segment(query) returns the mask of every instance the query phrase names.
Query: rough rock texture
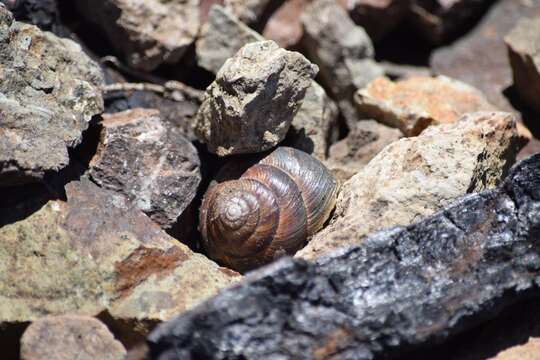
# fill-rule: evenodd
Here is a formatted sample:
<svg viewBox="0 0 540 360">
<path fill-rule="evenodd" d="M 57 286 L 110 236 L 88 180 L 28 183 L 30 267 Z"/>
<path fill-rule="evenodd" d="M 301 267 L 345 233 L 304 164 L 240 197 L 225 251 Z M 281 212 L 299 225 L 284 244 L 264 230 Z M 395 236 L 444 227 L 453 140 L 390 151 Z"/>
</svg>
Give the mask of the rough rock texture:
<svg viewBox="0 0 540 360">
<path fill-rule="evenodd" d="M 245 44 L 265 40 L 262 36 L 237 19 L 231 11 L 224 8 L 218 5 L 213 5 L 210 9 L 207 22 L 203 27 L 200 35 L 196 43 L 196 52 L 198 65 L 213 73 L 217 73 L 227 59 L 233 57 Z"/>
<path fill-rule="evenodd" d="M 82 131 L 86 129 L 92 116 L 102 112 L 103 108 L 100 86 L 103 82 L 100 68 L 82 52 L 80 46 L 69 40 L 59 38 L 49 32 L 41 32 L 37 27 L 14 21 L 11 14 L 0 3 L 0 174 L 0 186 L 40 180 L 46 172 L 59 170 L 67 165 L 69 161 L 67 149 L 80 143 Z"/>
<path fill-rule="evenodd" d="M 358 122 L 354 128 L 350 129 L 348 135 L 343 139 L 337 142 L 330 147 L 328 160 L 324 163 L 342 182 L 346 181 L 360 171 L 372 159 L 388 145 L 398 140 L 403 136 L 400 130 L 389 127 L 373 120 L 364 120 Z"/>
<path fill-rule="evenodd" d="M 228 59 L 219 72 L 215 81 L 208 87 L 205 98 L 197 115 L 196 133 L 207 146 L 210 151 L 220 156 L 244 153 L 255 153 L 269 149 L 283 140 L 295 115 L 302 103 L 305 93 L 318 69 L 299 53 L 285 50 L 272 41 L 262 41 L 244 45 L 233 58 Z"/>
<path fill-rule="evenodd" d="M 411 0 L 411 9 L 408 17 L 411 25 L 416 27 L 422 35 L 433 43 L 438 44 L 448 40 L 463 28 L 471 19 L 475 17 L 478 13 L 490 0 Z"/>
<path fill-rule="evenodd" d="M 396 358 L 417 347 L 445 339 L 496 315 L 501 309 L 532 294 L 539 295 L 540 248 L 537 242 L 540 231 L 540 154 L 517 165 L 501 187 L 462 198 L 444 210 L 414 225 L 390 229 L 371 236 L 360 246 L 344 249 L 311 263 L 298 259 L 287 259 L 248 275 L 243 282 L 156 329 L 148 339 L 153 359 L 297 358 L 314 359 L 359 359 Z"/>
<path fill-rule="evenodd" d="M 540 97 L 540 18 L 534 18 L 532 19 L 522 19 L 510 33 L 504 38 L 508 48 L 509 57 L 513 72 L 514 85 L 521 98 L 532 108 L 540 114 L 540 105 L 539 101 Z"/>
<path fill-rule="evenodd" d="M 70 360 L 74 359 L 81 360 L 122 360 L 126 354 L 125 348 L 114 337 L 103 323 L 93 317 L 71 315 L 44 317 L 32 323 L 26 330 L 21 340 L 21 360 L 40 360 L 44 359 L 55 360 Z"/>
<path fill-rule="evenodd" d="M 0 329 L 0 338 L 22 323 L 33 321 L 47 314 L 54 315 L 73 313 L 92 316 L 106 312 L 106 318 L 114 333 L 124 344 L 136 341 L 137 336 L 143 335 L 159 321 L 170 319 L 173 315 L 188 309 L 237 279 L 236 273 L 219 267 L 202 255 L 193 253 L 184 245 L 169 236 L 121 195 L 100 188 L 85 177 L 66 186 L 67 201 L 50 201 L 22 220 L 0 227 Z"/>
<path fill-rule="evenodd" d="M 405 225 L 430 215 L 455 199 L 469 192 L 481 190 L 495 186 L 515 159 L 517 134 L 514 117 L 507 113 L 497 113 L 481 112 L 464 115 L 458 123 L 435 126 L 423 132 L 420 136 L 402 139 L 389 145 L 381 152 L 360 172 L 343 185 L 338 198 L 335 213 L 330 225 L 314 236 L 307 246 L 298 252 L 296 256 L 311 259 L 318 257 L 340 247 L 359 243 L 363 237 L 370 233 L 390 226 Z"/>
<path fill-rule="evenodd" d="M 41 30 L 50 31 L 55 32 L 53 33 L 61 32 L 60 17 L 57 0 L 1 0 L 0 2 L 6 6 L 8 10 L 12 12 L 16 20 L 31 24 L 38 26 Z"/>
<path fill-rule="evenodd" d="M 364 29 L 354 24 L 342 7 L 333 0 L 316 0 L 307 7 L 301 18 L 304 30 L 303 37 L 301 43 L 308 57 L 320 67 L 320 74 L 321 82 L 329 91 L 338 104 L 350 127 L 359 119 L 352 103 L 352 99 L 355 91 L 365 86 L 370 81 L 383 74 L 383 70 L 373 61 L 374 50 L 371 42 Z"/>
<path fill-rule="evenodd" d="M 314 81 L 306 91 L 302 105 L 292 121 L 287 145 L 301 150 L 312 155 L 321 161 L 327 159 L 328 149 L 331 143 L 337 139 L 338 135 L 338 110 L 336 105 L 327 95 L 323 88 Z"/>
<path fill-rule="evenodd" d="M 288 0 L 271 15 L 263 31 L 263 36 L 268 39 L 273 40 L 282 47 L 287 48 L 295 47 L 300 41 L 302 37 L 303 31 L 300 17 L 306 5 L 309 4 L 310 0 Z"/>
<path fill-rule="evenodd" d="M 527 343 L 510 348 L 501 352 L 496 356 L 491 359 L 493 360 L 537 360 L 540 355 L 540 338 L 530 338 Z"/>
<path fill-rule="evenodd" d="M 100 28 L 107 36 L 111 45 L 125 58 L 128 64 L 134 68 L 149 71 L 164 63 L 173 64 L 179 61 L 189 47 L 194 41 L 199 29 L 199 0 L 90 0 L 76 0 L 75 3 L 79 10 L 80 15 Z"/>
<path fill-rule="evenodd" d="M 161 121 L 159 109 L 135 109 L 103 116 L 101 136 L 97 151 L 90 164 L 89 175 L 99 185 L 124 195 L 153 220 L 165 229 L 171 228 L 195 197 L 201 179 L 200 162 L 196 149 L 187 139 L 180 134 L 168 131 Z"/>
<path fill-rule="evenodd" d="M 413 77 L 395 82 L 383 77 L 377 78 L 355 94 L 355 101 L 361 114 L 400 129 L 407 136 L 416 136 L 431 124 L 450 123 L 457 121 L 461 115 L 471 112 L 494 110 L 493 106 L 489 104 L 480 91 L 462 82 L 445 77 L 440 76 L 435 78 L 427 77 Z"/>
</svg>

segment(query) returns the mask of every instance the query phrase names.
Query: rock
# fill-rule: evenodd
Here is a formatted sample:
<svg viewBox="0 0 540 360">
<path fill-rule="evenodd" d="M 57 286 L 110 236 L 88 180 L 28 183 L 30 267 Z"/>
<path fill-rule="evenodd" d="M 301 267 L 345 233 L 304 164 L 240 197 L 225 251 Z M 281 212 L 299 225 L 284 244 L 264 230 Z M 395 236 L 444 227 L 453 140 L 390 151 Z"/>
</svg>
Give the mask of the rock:
<svg viewBox="0 0 540 360">
<path fill-rule="evenodd" d="M 347 137 L 332 145 L 329 150 L 329 157 L 325 164 L 334 174 L 339 179 L 344 182 L 360 171 L 365 165 L 388 145 L 398 140 L 403 136 L 400 130 L 386 126 L 373 120 L 364 120 L 358 122 L 354 128 L 350 129 Z"/>
<path fill-rule="evenodd" d="M 136 204 L 138 208 L 164 229 L 171 229 L 185 209 L 190 205 L 196 194 L 201 180 L 200 163 L 197 151 L 191 143 L 180 134 L 168 131 L 161 120 L 159 110 L 141 108 L 103 116 L 102 129 L 97 151 L 90 163 L 89 175 L 98 185 L 124 195 Z"/>
<path fill-rule="evenodd" d="M 379 40 L 394 29 L 404 18 L 408 13 L 410 7 L 409 0 L 338 0 L 347 10 L 351 18 L 357 25 L 362 26 L 373 40 Z"/>
<path fill-rule="evenodd" d="M 195 132 L 202 142 L 206 143 L 209 151 L 220 156 L 247 153 L 255 153 L 270 149 L 283 140 L 296 113 L 300 107 L 306 91 L 318 69 L 301 54 L 281 49 L 272 41 L 264 41 L 244 45 L 233 58 L 227 60 L 217 75 L 216 80 L 206 89 L 206 96 L 198 112 Z"/>
<path fill-rule="evenodd" d="M 230 11 L 218 5 L 213 5 L 210 9 L 207 22 L 203 27 L 200 36 L 196 43 L 196 52 L 198 64 L 202 67 L 213 73 L 217 73 L 227 59 L 233 57 L 245 44 L 265 40 L 262 36 L 237 19 Z"/>
<path fill-rule="evenodd" d="M 537 360 L 540 353 L 540 338 L 530 338 L 528 342 L 522 345 L 515 346 L 501 352 L 491 359 L 494 360 Z"/>
<path fill-rule="evenodd" d="M 174 64 L 178 62 L 195 40 L 199 29 L 199 0 L 172 0 L 168 1 L 154 0 L 76 0 L 75 3 L 81 16 L 104 32 L 115 50 L 124 57 L 128 65 L 138 70 L 149 71 L 156 69 L 160 64 Z"/>
<path fill-rule="evenodd" d="M 338 136 L 338 110 L 336 105 L 327 95 L 323 88 L 314 81 L 313 81 L 306 91 L 302 105 L 293 119 L 288 137 L 291 141 L 286 141 L 287 145 L 301 150 L 312 155 L 321 161 L 327 158 L 329 145 L 336 140 Z"/>
<path fill-rule="evenodd" d="M 21 339 L 21 360 L 39 360 L 43 359 L 58 360 L 69 360 L 73 359 L 86 360 L 102 359 L 107 360 L 122 360 L 126 354 L 125 348 L 114 337 L 103 323 L 92 317 L 72 315 L 52 316 L 44 317 L 32 323 L 27 329 Z"/>
<path fill-rule="evenodd" d="M 404 358 L 410 350 L 427 348 L 493 318 L 503 309 L 530 296 L 540 297 L 539 282 L 540 253 L 537 242 L 540 225 L 540 154 L 518 164 L 501 187 L 461 198 L 444 210 L 414 225 L 386 230 L 371 236 L 360 246 L 340 250 L 314 262 L 307 262 L 300 259 L 286 259 L 247 275 L 244 281 L 156 329 L 148 338 L 152 359 L 184 359 L 267 358 L 269 353 L 276 358 L 349 359 Z"/>
<path fill-rule="evenodd" d="M 416 136 L 431 124 L 451 123 L 456 121 L 464 114 L 469 112 L 494 110 L 493 105 L 489 104 L 480 91 L 462 82 L 445 77 L 440 76 L 435 78 L 427 77 L 413 77 L 395 82 L 383 77 L 374 80 L 356 93 L 355 100 L 360 113 L 366 117 L 375 119 L 391 126 L 399 128 L 406 136 Z"/>
<path fill-rule="evenodd" d="M 514 85 L 521 98 L 532 108 L 536 111 L 540 113 L 540 105 L 538 101 L 540 94 L 540 17 L 529 19 L 522 19 L 518 23 L 505 38 L 511 66 L 512 66 Z"/>
<path fill-rule="evenodd" d="M 176 86 L 178 83 L 172 82 L 163 87 L 154 85 L 150 87 L 144 84 L 115 84 L 116 90 L 114 87 L 104 95 L 105 105 L 105 112 L 110 113 L 114 113 L 136 108 L 159 109 L 161 116 L 163 122 L 167 128 L 174 129 L 191 141 L 196 140 L 193 129 L 196 114 L 204 96 L 204 92 L 189 88 L 183 90 Z"/>
<path fill-rule="evenodd" d="M 487 6 L 490 0 L 412 0 L 410 13 L 408 17 L 410 24 L 416 28 L 421 35 L 435 44 L 439 44 L 450 39 L 466 26 L 481 10 Z"/>
<path fill-rule="evenodd" d="M 393 226 L 410 224 L 432 214 L 455 199 L 469 192 L 481 190 L 495 186 L 515 159 L 517 135 L 514 117 L 507 113 L 495 113 L 482 112 L 464 115 L 458 122 L 431 127 L 417 137 L 402 139 L 389 145 L 374 158 L 362 170 L 343 185 L 338 198 L 335 213 L 330 225 L 314 236 L 307 246 L 295 255 L 307 259 L 312 259 L 328 253 L 336 248 L 360 243 L 363 237 L 374 231 Z"/>
<path fill-rule="evenodd" d="M 256 28 L 263 27 L 267 19 L 285 0 L 224 0 L 225 7 L 231 10 L 232 13 L 244 23 Z"/>
<path fill-rule="evenodd" d="M 8 10 L 12 12 L 16 20 L 38 26 L 41 30 L 48 31 L 58 34 L 61 30 L 62 26 L 60 23 L 60 15 L 57 2 L 56 0 L 1 0 L 0 2 L 4 4 Z"/>
<path fill-rule="evenodd" d="M 239 278 L 234 272 L 221 268 L 201 254 L 196 254 L 164 232 L 123 196 L 99 187 L 83 176 L 80 181 L 72 182 L 66 186 L 67 201 L 50 201 L 25 219 L 0 227 L 0 331 L 7 333 L 18 324 L 34 321 L 45 315 L 58 315 L 70 313 L 91 316 L 106 314 L 107 324 L 124 344 L 133 344 L 158 323 L 188 309 Z"/>
<path fill-rule="evenodd" d="M 309 58 L 320 67 L 321 84 L 327 88 L 338 104 L 343 115 L 346 119 L 350 128 L 359 118 L 351 102 L 355 91 L 365 86 L 371 80 L 383 74 L 382 70 L 373 60 L 374 52 L 372 44 L 364 29 L 354 24 L 345 11 L 333 0 L 316 0 L 307 7 L 301 18 L 304 32 L 301 44 Z"/>
<path fill-rule="evenodd" d="M 299 43 L 303 34 L 302 23 L 301 25 L 300 17 L 303 12 L 305 7 L 309 4 L 310 0 L 289 0 L 276 10 L 269 19 L 263 31 L 263 36 L 268 39 L 274 41 L 284 48 L 289 48 L 296 47 Z"/>
<path fill-rule="evenodd" d="M 46 172 L 57 171 L 65 167 L 69 163 L 68 150 L 81 142 L 82 131 L 86 129 L 92 116 L 103 112 L 103 102 L 100 87 L 103 82 L 100 68 L 82 52 L 80 46 L 69 40 L 59 38 L 49 32 L 41 32 L 37 27 L 14 21 L 11 14 L 0 3 L 0 43 L 2 47 L 2 55 L 0 59 L 0 138 L 0 186 L 12 185 L 41 180 Z"/>
</svg>

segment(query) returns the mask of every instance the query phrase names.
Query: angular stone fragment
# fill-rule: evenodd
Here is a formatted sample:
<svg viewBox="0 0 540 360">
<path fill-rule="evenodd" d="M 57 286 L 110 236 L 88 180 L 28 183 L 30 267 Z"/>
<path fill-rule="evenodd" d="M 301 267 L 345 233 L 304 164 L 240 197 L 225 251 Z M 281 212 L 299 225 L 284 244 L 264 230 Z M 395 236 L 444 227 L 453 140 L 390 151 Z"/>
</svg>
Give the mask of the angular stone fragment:
<svg viewBox="0 0 540 360">
<path fill-rule="evenodd" d="M 513 73 L 514 86 L 522 99 L 532 108 L 540 114 L 540 18 L 533 18 L 531 19 L 522 19 L 505 38 Z"/>
<path fill-rule="evenodd" d="M 215 81 L 208 87 L 205 98 L 197 114 L 196 133 L 207 146 L 210 151 L 220 156 L 245 153 L 255 153 L 269 149 L 283 140 L 309 86 L 318 69 L 301 54 L 281 49 L 272 41 L 262 41 L 245 45 L 233 58 L 227 60 L 219 72 Z"/>
<path fill-rule="evenodd" d="M 243 282 L 156 329 L 148 339 L 152 358 L 157 360 L 177 358 L 186 359 L 264 358 L 271 354 L 284 358 L 332 359 L 357 359 L 402 358 L 410 350 L 427 347 L 473 327 L 494 316 L 505 307 L 532 295 L 539 296 L 540 251 L 537 242 L 540 231 L 540 154 L 517 165 L 504 183 L 496 189 L 466 196 L 444 210 L 414 225 L 386 230 L 371 236 L 360 246 L 340 250 L 314 262 L 306 262 L 300 259 L 286 259 L 248 275 Z"/>
<path fill-rule="evenodd" d="M 98 27 L 108 36 L 110 44 L 123 56 L 131 67 L 142 70 L 150 71 L 162 64 L 173 64 L 179 61 L 189 47 L 194 41 L 199 29 L 199 0 L 171 0 L 165 1 L 154 0 L 74 0 L 81 16 Z"/>
<path fill-rule="evenodd" d="M 347 137 L 331 146 L 329 150 L 329 156 L 325 164 L 342 182 L 346 181 L 357 173 L 363 168 L 380 152 L 388 145 L 398 140 L 403 136 L 400 130 L 389 127 L 373 120 L 363 120 L 358 122 L 354 128 L 350 129 Z"/>
<path fill-rule="evenodd" d="M 246 44 L 265 40 L 262 36 L 240 21 L 228 10 L 218 5 L 213 5 L 210 9 L 207 22 L 202 28 L 201 33 L 196 43 L 196 49 L 197 61 L 199 65 L 211 72 L 217 73 L 226 60 L 232 57 Z"/>
<path fill-rule="evenodd" d="M 64 315 L 62 316 L 50 316 L 44 317 L 32 323 L 26 330 L 21 339 L 21 360 L 69 360 L 73 359 L 84 360 L 123 360 L 127 352 L 122 344 L 118 342 L 103 323 L 92 317 L 72 315 Z"/>
<path fill-rule="evenodd" d="M 313 81 L 306 91 L 302 105 L 292 121 L 291 127 L 289 135 L 290 140 L 287 145 L 301 150 L 312 155 L 321 161 L 327 159 L 328 149 L 330 145 L 338 136 L 338 110 L 335 104 L 327 95 L 323 88 L 314 81 Z"/>
<path fill-rule="evenodd" d="M 340 247 L 357 244 L 365 236 L 372 232 L 388 227 L 412 223 L 432 214 L 450 202 L 468 192 L 481 190 L 495 186 L 515 159 L 517 134 L 514 117 L 507 113 L 480 112 L 465 115 L 457 123 L 440 125 L 429 128 L 417 137 L 402 139 L 389 145 L 366 165 L 364 169 L 344 184 L 339 195 L 334 216 L 330 225 L 314 236 L 307 246 L 298 252 L 296 256 L 311 259 L 318 257 Z"/>
<path fill-rule="evenodd" d="M 171 228 L 195 197 L 201 178 L 199 157 L 194 146 L 180 134 L 168 131 L 161 121 L 159 110 L 149 109 L 134 109 L 114 114 L 103 116 L 101 136 L 97 151 L 90 163 L 89 175 L 98 185 L 124 195 L 133 202 L 154 221 L 167 230 Z"/>
<path fill-rule="evenodd" d="M 18 324 L 36 320 L 45 314 L 56 315 L 70 313 L 92 316 L 106 312 L 109 324 L 118 338 L 134 340 L 144 334 L 157 323 L 191 307 L 237 279 L 236 274 L 220 267 L 202 255 L 193 253 L 185 246 L 165 233 L 123 196 L 100 188 L 84 177 L 80 181 L 69 183 L 66 187 L 67 202 L 50 201 L 25 219 L 0 227 L 0 328 L 7 333 Z"/>
<path fill-rule="evenodd" d="M 307 7 L 301 18 L 304 30 L 301 44 L 308 57 L 320 67 L 321 82 L 330 92 L 338 104 L 342 113 L 351 127 L 359 118 L 352 103 L 354 92 L 358 89 L 362 88 L 373 79 L 383 74 L 383 70 L 373 61 L 374 52 L 372 44 L 364 29 L 354 24 L 345 11 L 333 0 L 316 0 Z"/>
<path fill-rule="evenodd" d="M 92 116 L 103 111 L 103 103 L 100 87 L 103 82 L 100 68 L 82 52 L 80 46 L 69 40 L 59 38 L 49 32 L 41 32 L 37 27 L 14 21 L 11 14 L 0 3 L 0 43 L 2 55 L 0 61 L 0 186 L 17 184 L 41 179 L 46 172 L 60 170 L 68 164 L 69 160 L 67 149 L 80 143 L 82 133 L 87 127 Z"/>
<path fill-rule="evenodd" d="M 355 94 L 355 101 L 360 113 L 368 118 L 372 118 L 389 125 L 401 129 L 406 136 L 416 136 L 431 124 L 451 123 L 457 121 L 462 114 L 478 111 L 489 111 L 494 109 L 478 90 L 462 82 L 445 77 L 440 76 L 435 78 L 429 77 L 413 77 L 395 82 L 383 77 L 377 78 Z"/>
</svg>

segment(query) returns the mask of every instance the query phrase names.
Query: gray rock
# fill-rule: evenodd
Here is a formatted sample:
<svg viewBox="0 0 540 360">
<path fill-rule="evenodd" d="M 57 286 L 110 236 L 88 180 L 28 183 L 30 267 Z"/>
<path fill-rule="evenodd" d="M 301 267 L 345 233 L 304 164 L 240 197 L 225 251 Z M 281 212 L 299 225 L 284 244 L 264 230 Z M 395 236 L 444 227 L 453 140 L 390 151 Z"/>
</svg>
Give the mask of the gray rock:
<svg viewBox="0 0 540 360">
<path fill-rule="evenodd" d="M 531 295 L 540 296 L 539 286 L 540 251 L 537 244 L 540 228 L 540 153 L 517 165 L 499 188 L 463 197 L 442 211 L 414 225 L 390 229 L 370 236 L 363 245 L 337 251 L 314 262 L 308 262 L 298 259 L 286 259 L 248 275 L 243 282 L 171 321 L 158 327 L 148 338 L 152 359 L 225 359 L 238 358 L 357 359 L 394 358 L 406 355 L 408 351 L 437 343 L 493 317 L 504 308 Z"/>
<path fill-rule="evenodd" d="M 300 107 L 306 91 L 318 69 L 301 54 L 281 49 L 272 41 L 264 41 L 244 45 L 233 58 L 228 59 L 218 73 L 216 80 L 206 89 L 206 96 L 197 115 L 195 131 L 202 142 L 206 143 L 209 150 L 221 156 L 236 154 L 260 152 L 271 148 L 283 140 L 297 111 Z"/>
<path fill-rule="evenodd" d="M 123 360 L 127 352 L 122 344 L 118 342 L 104 324 L 92 317 L 73 315 L 65 315 L 63 316 L 50 316 L 44 317 L 32 323 L 25 331 L 21 339 L 21 360 L 40 360 L 44 359 L 55 360 L 70 360 L 74 359 L 83 360 Z"/>
<path fill-rule="evenodd" d="M 1 0 L 0 2 L 6 6 L 8 10 L 12 12 L 16 20 L 38 26 L 41 30 L 50 31 L 57 34 L 63 30 L 63 27 L 60 22 L 60 15 L 57 0 Z"/>
<path fill-rule="evenodd" d="M 267 17 L 286 0 L 224 0 L 224 5 L 244 23 L 256 27 L 261 27 L 264 23 Z"/>
<path fill-rule="evenodd" d="M 201 179 L 199 158 L 195 147 L 181 134 L 167 130 L 160 118 L 159 110 L 147 109 L 134 109 L 110 115 L 104 115 L 100 140 L 96 154 L 90 162 L 89 174 L 94 181 L 101 186 L 124 195 L 133 202 L 154 221 L 165 229 L 171 228 L 195 197 Z"/>
<path fill-rule="evenodd" d="M 1 49 L 0 64 L 0 162 L 0 186 L 9 185 L 40 180 L 46 172 L 60 170 L 69 163 L 68 149 L 75 146 L 81 141 L 82 131 L 86 129 L 93 115 L 101 113 L 103 109 L 103 101 L 100 88 L 103 82 L 101 69 L 83 53 L 79 45 L 69 40 L 59 38 L 50 33 L 40 31 L 37 27 L 14 21 L 11 14 L 0 3 L 0 45 Z"/>
<path fill-rule="evenodd" d="M 107 35 L 112 46 L 126 58 L 126 62 L 132 67 L 141 70 L 150 71 L 162 64 L 173 64 L 178 62 L 195 39 L 199 29 L 199 0 L 170 0 L 166 1 L 156 0 L 76 0 L 74 2 L 83 18 L 96 25 Z"/>
<path fill-rule="evenodd" d="M 540 96 L 540 17 L 529 19 L 522 19 L 505 38 L 511 66 L 512 66 L 514 85 L 520 96 L 526 103 L 538 113 L 540 113 L 540 106 L 539 102 Z"/>
<path fill-rule="evenodd" d="M 371 80 L 383 74 L 383 69 L 373 61 L 374 51 L 371 41 L 363 28 L 355 25 L 342 7 L 333 0 L 316 0 L 305 9 L 301 19 L 304 30 L 301 44 L 309 58 L 320 67 L 321 82 L 329 91 L 338 104 L 342 113 L 351 127 L 360 118 L 352 104 L 353 95 L 355 91 L 365 86 Z"/>
<path fill-rule="evenodd" d="M 232 57 L 246 44 L 265 40 L 262 36 L 250 28 L 233 15 L 231 11 L 218 5 L 213 5 L 210 9 L 207 22 L 203 26 L 199 37 L 196 43 L 196 51 L 197 61 L 200 66 L 213 73 L 217 73 L 226 60 Z"/>
</svg>

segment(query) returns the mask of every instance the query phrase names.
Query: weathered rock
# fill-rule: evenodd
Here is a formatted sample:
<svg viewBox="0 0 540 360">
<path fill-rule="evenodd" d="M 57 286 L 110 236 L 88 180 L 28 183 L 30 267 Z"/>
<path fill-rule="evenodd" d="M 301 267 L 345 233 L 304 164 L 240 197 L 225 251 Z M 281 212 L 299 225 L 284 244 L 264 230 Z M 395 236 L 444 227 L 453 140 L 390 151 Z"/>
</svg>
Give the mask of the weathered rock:
<svg viewBox="0 0 540 360">
<path fill-rule="evenodd" d="M 228 10 L 218 5 L 213 5 L 210 9 L 207 22 L 203 27 L 200 36 L 196 43 L 196 52 L 198 64 L 202 67 L 216 74 L 227 59 L 233 57 L 245 44 L 265 40 L 262 36 L 250 28 L 239 20 Z"/>
<path fill-rule="evenodd" d="M 527 343 L 510 348 L 501 352 L 496 356 L 491 359 L 493 360 L 537 360 L 540 353 L 540 338 L 530 338 Z"/>
<path fill-rule="evenodd" d="M 175 129 L 191 141 L 197 140 L 193 131 L 193 127 L 196 114 L 204 96 L 204 92 L 189 88 L 183 90 L 176 86 L 178 83 L 172 82 L 163 87 L 152 84 L 152 86 L 144 84 L 118 84 L 118 89 L 113 88 L 104 94 L 105 106 L 105 112 L 110 113 L 114 113 L 136 108 L 159 109 L 161 117 L 167 128 Z"/>
<path fill-rule="evenodd" d="M 537 285 L 539 281 L 540 251 L 537 241 L 540 230 L 540 154 L 516 166 L 503 185 L 496 189 L 466 196 L 444 210 L 414 225 L 390 229 L 370 236 L 363 245 L 341 250 L 314 262 L 306 262 L 300 259 L 287 259 L 248 275 L 244 281 L 156 329 L 150 336 L 148 341 L 153 359 L 194 359 L 257 358 L 356 359 L 401 358 L 410 350 L 437 343 L 493 317 L 503 308 L 530 295 L 540 296 Z"/>
<path fill-rule="evenodd" d="M 272 41 L 263 41 L 245 45 L 233 58 L 227 60 L 219 72 L 216 79 L 207 89 L 205 99 L 197 114 L 196 133 L 207 146 L 210 151 L 221 156 L 264 151 L 276 145 L 285 137 L 291 122 L 302 103 L 305 93 L 318 69 L 301 54 L 281 49 Z"/>
<path fill-rule="evenodd" d="M 374 50 L 371 42 L 363 28 L 356 26 L 348 16 L 345 10 L 338 5 L 334 0 L 316 0 L 307 7 L 301 18 L 304 30 L 301 44 L 309 58 L 319 66 L 321 82 L 329 91 L 338 104 L 342 113 L 351 127 L 359 118 L 352 104 L 352 99 L 355 91 L 365 86 L 371 80 L 383 74 L 382 69 L 373 61 Z"/>
<path fill-rule="evenodd" d="M 513 72 L 514 85 L 521 98 L 532 108 L 537 112 L 540 112 L 540 106 L 539 102 L 540 96 L 540 18 L 533 18 L 531 19 L 522 19 L 505 38 L 508 49 L 509 57 Z"/>
<path fill-rule="evenodd" d="M 263 36 L 266 38 L 274 41 L 284 48 L 296 47 L 302 38 L 303 30 L 300 17 L 305 7 L 309 4 L 310 0 L 289 0 L 276 10 L 269 19 L 263 31 Z"/>
<path fill-rule="evenodd" d="M 0 58 L 0 137 L 0 186 L 9 185 L 39 180 L 49 171 L 57 171 L 66 166 L 69 161 L 67 149 L 80 143 L 82 132 L 87 126 L 92 116 L 103 111 L 103 103 L 100 87 L 103 81 L 99 67 L 86 56 L 78 45 L 68 39 L 61 39 L 50 33 L 40 31 L 37 27 L 14 21 L 11 14 L 0 3 L 0 46 L 2 50 Z"/>
<path fill-rule="evenodd" d="M 393 30 L 404 18 L 408 13 L 410 6 L 410 0 L 338 0 L 347 10 L 352 20 L 358 25 L 363 27 L 369 35 L 371 39 L 376 40 L 380 39 Z"/>
<path fill-rule="evenodd" d="M 170 319 L 172 315 L 186 310 L 238 278 L 233 272 L 219 267 L 202 255 L 193 253 L 185 246 L 166 234 L 122 195 L 100 188 L 84 177 L 80 181 L 69 183 L 66 187 L 67 201 L 50 201 L 26 219 L 0 227 L 0 337 L 18 324 L 33 321 L 46 314 L 55 315 L 70 313 L 92 316 L 105 312 L 115 334 L 124 343 L 133 342 L 160 321 Z"/>
<path fill-rule="evenodd" d="M 457 123 L 440 125 L 429 128 L 417 137 L 402 139 L 389 145 L 381 152 L 360 172 L 343 185 L 338 199 L 334 216 L 330 225 L 314 236 L 307 246 L 298 252 L 295 256 L 312 259 L 343 246 L 358 244 L 362 238 L 370 233 L 390 226 L 405 225 L 421 219 L 432 214 L 450 202 L 468 192 L 481 190 L 495 186 L 515 159 L 517 134 L 514 117 L 507 113 L 497 113 L 482 112 L 464 115 Z"/>
<path fill-rule="evenodd" d="M 279 7 L 285 0 L 224 0 L 224 5 L 244 23 L 256 28 L 258 28 L 264 25 L 267 19 L 273 11 Z"/>
<path fill-rule="evenodd" d="M 57 33 L 60 29 L 60 16 L 57 1 L 55 0 L 1 0 L 0 2 L 4 4 L 8 10 L 12 12 L 16 20 L 38 26 L 41 30 L 50 31 Z"/>
<path fill-rule="evenodd" d="M 134 68 L 147 71 L 153 70 L 162 64 L 173 64 L 178 62 L 195 39 L 199 29 L 199 0 L 172 0 L 168 1 L 154 0 L 76 0 L 75 3 L 79 10 L 80 15 L 97 26 L 106 34 L 115 50 L 124 56 L 128 64 Z"/>
<path fill-rule="evenodd" d="M 141 108 L 103 116 L 101 136 L 97 151 L 90 163 L 89 175 L 98 185 L 124 195 L 133 202 L 154 221 L 165 229 L 170 229 L 195 197 L 201 178 L 199 157 L 194 146 L 182 135 L 168 130 L 162 123 L 159 110 Z"/>
<path fill-rule="evenodd" d="M 288 137 L 290 141 L 286 141 L 287 145 L 301 150 L 312 155 L 321 161 L 327 158 L 329 145 L 338 138 L 338 110 L 335 104 L 327 95 L 323 88 L 314 81 L 313 81 L 306 91 L 302 105 L 293 119 Z"/>
<path fill-rule="evenodd" d="M 350 129 L 347 137 L 332 145 L 329 150 L 329 157 L 325 164 L 343 183 L 360 171 L 372 159 L 388 145 L 398 140 L 403 136 L 400 130 L 389 127 L 373 120 L 365 120 L 357 122 L 354 128 Z"/>
<path fill-rule="evenodd" d="M 374 119 L 400 129 L 406 136 L 413 136 L 417 135 L 430 125 L 455 122 L 464 114 L 469 112 L 494 110 L 493 105 L 489 104 L 478 90 L 462 82 L 445 77 L 441 76 L 435 78 L 427 77 L 413 77 L 395 82 L 383 77 L 375 79 L 364 88 L 358 91 L 354 97 L 360 113 L 366 117 Z"/>
<path fill-rule="evenodd" d="M 438 44 L 448 40 L 463 28 L 473 18 L 478 14 L 490 0 L 412 0 L 409 18 L 411 25 L 416 27 L 422 35 L 433 43 Z"/>
<path fill-rule="evenodd" d="M 103 323 L 92 317 L 72 315 L 52 316 L 44 317 L 32 323 L 27 329 L 21 339 L 21 360 L 39 360 L 43 359 L 56 360 L 69 360 L 73 359 L 86 360 L 94 360 L 98 359 L 109 360 L 122 360 L 126 354 L 125 348 L 114 337 Z"/>
</svg>

